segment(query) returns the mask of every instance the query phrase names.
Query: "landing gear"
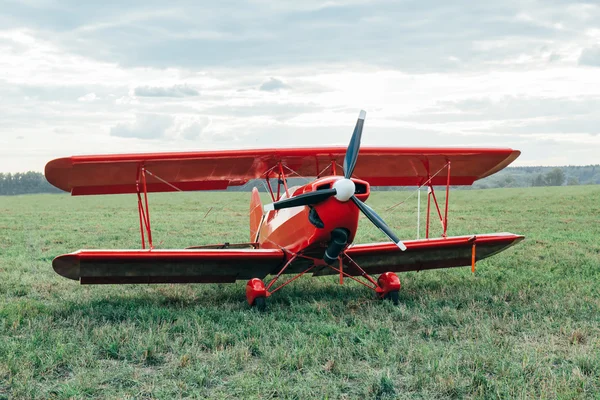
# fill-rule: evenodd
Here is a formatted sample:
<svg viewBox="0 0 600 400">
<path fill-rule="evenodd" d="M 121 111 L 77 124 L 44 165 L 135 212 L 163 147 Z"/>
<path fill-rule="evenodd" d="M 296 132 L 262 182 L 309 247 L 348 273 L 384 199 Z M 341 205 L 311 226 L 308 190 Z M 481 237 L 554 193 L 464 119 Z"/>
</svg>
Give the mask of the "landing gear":
<svg viewBox="0 0 600 400">
<path fill-rule="evenodd" d="M 316 259 L 302 255 L 294 254 L 280 270 L 275 277 L 272 278 L 267 285 L 260 279 L 256 278 L 251 279 L 247 282 L 246 289 L 246 295 L 248 304 L 260 311 L 266 310 L 266 298 L 313 269 L 317 267 L 327 267 L 340 274 L 340 284 L 343 284 L 345 278 L 351 279 L 367 287 L 375 292 L 378 299 L 384 299 L 392 301 L 394 305 L 399 304 L 399 292 L 401 285 L 399 278 L 394 272 L 386 272 L 380 275 L 377 280 L 368 275 L 361 267 L 348 256 L 344 254 L 338 258 L 339 262 L 339 267 L 334 263 L 330 265 L 320 259 Z M 307 259 L 312 262 L 308 268 L 275 287 L 275 284 L 291 263 L 298 258 Z"/>
<path fill-rule="evenodd" d="M 252 278 L 254 279 L 249 280 L 246 286 L 246 294 L 247 300 L 249 305 L 255 308 L 260 311 L 264 311 L 266 308 L 266 303 L 267 291 L 263 282 L 263 281 L 257 278 Z"/>
<path fill-rule="evenodd" d="M 378 284 L 377 292 L 380 298 L 383 299 L 391 300 L 395 306 L 399 304 L 399 291 L 401 287 L 400 281 L 398 277 L 395 273 L 390 272 L 386 272 L 379 277 L 377 282 Z"/>
</svg>

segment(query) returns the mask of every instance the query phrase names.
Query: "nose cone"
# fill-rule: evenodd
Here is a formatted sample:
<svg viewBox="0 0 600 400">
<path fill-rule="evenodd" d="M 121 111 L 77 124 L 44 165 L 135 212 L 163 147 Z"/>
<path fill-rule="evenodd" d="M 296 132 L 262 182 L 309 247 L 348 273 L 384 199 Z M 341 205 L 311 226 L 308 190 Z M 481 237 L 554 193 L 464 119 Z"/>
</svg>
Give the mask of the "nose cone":
<svg viewBox="0 0 600 400">
<path fill-rule="evenodd" d="M 344 202 L 348 201 L 354 194 L 356 189 L 355 184 L 352 180 L 343 178 L 338 180 L 333 184 L 332 188 L 336 190 L 335 198 L 339 201 Z"/>
</svg>

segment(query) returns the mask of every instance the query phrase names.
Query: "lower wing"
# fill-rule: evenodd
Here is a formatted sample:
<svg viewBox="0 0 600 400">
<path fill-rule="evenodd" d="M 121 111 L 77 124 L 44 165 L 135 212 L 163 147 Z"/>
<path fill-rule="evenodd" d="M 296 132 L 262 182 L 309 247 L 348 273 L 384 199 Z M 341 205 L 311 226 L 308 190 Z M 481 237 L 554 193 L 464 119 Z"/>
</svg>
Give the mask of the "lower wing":
<svg viewBox="0 0 600 400">
<path fill-rule="evenodd" d="M 79 280 L 81 284 L 118 284 L 141 283 L 217 283 L 234 282 L 239 279 L 263 278 L 281 265 L 285 258 L 284 252 L 278 249 L 199 248 L 180 250 L 81 250 L 54 258 L 53 267 L 58 274 L 70 279 Z"/>
<path fill-rule="evenodd" d="M 277 273 L 286 260 L 286 254 L 281 249 L 258 249 L 248 248 L 250 244 L 232 245 L 231 244 L 203 246 L 181 250 L 81 250 L 54 258 L 53 267 L 58 274 L 70 279 L 77 280 L 82 284 L 176 283 L 224 283 L 254 278 L 262 279 L 270 274 Z M 524 236 L 508 233 L 478 235 L 404 241 L 407 251 L 402 251 L 393 243 L 379 243 L 352 245 L 344 253 L 370 275 L 388 272 L 403 272 L 471 265 L 474 253 L 476 261 L 486 258 L 504 250 L 524 239 Z M 300 259 L 285 272 L 292 273 L 304 270 L 308 261 Z M 336 274 L 335 270 L 320 266 L 314 272 L 315 276 Z M 349 275 L 360 275 L 360 271 L 351 267 L 344 269 Z"/>
</svg>

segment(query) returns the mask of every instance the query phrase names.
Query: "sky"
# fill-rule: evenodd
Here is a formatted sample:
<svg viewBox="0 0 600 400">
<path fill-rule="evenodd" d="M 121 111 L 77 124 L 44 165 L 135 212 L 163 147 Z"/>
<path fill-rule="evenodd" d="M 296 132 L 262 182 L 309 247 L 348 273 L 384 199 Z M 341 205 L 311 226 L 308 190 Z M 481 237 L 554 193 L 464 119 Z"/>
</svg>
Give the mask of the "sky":
<svg viewBox="0 0 600 400">
<path fill-rule="evenodd" d="M 474 1 L 466 0 L 283 1 L 279 0 L 221 1 L 110 1 L 0 0 L 0 172 L 39 171 L 53 158 L 82 154 L 306 146 L 347 145 L 360 109 L 367 110 L 363 146 L 435 147 L 440 146 L 509 147 L 523 151 L 515 165 L 580 165 L 600 163 L 600 5 L 598 1 L 533 0 Z"/>
</svg>

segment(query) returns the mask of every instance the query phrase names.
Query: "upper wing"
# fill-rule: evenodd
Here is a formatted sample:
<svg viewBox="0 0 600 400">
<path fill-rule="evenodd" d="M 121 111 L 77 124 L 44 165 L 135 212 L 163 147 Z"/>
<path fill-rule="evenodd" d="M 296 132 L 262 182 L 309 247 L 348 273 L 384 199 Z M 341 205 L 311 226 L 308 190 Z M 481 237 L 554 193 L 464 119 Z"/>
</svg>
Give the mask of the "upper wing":
<svg viewBox="0 0 600 400">
<path fill-rule="evenodd" d="M 218 249 L 155 250 L 80 250 L 73 253 L 62 255 L 53 260 L 53 268 L 59 274 L 67 278 L 78 280 L 83 284 L 130 283 L 211 283 L 234 282 L 239 279 L 263 278 L 282 264 L 285 258 L 284 251 L 277 249 Z"/>
<path fill-rule="evenodd" d="M 507 233 L 496 233 L 471 236 L 462 236 L 454 237 L 405 241 L 407 251 L 400 251 L 394 243 L 378 243 L 353 245 L 347 249 L 346 254 L 369 274 L 378 274 L 386 272 L 402 272 L 455 267 L 471 265 L 473 244 L 475 245 L 476 260 L 481 260 L 504 250 L 524 239 L 524 236 Z M 335 273 L 329 268 L 318 271 L 315 275 Z M 359 272 L 350 267 L 345 271 L 350 274 L 358 275 Z"/>
<path fill-rule="evenodd" d="M 146 176 L 148 193 L 179 190 L 185 191 L 225 189 L 230 186 L 243 185 L 251 179 L 263 178 L 281 162 L 287 176 L 293 169 L 299 176 L 314 177 L 332 172 L 327 168 L 334 163 L 341 167 L 346 149 L 340 147 L 271 149 L 195 152 L 78 156 L 52 160 L 46 165 L 45 176 L 51 184 L 74 195 L 130 193 L 135 193 L 142 166 L 150 173 Z M 447 163 L 451 163 L 450 185 L 470 185 L 476 180 L 490 175 L 504 168 L 519 156 L 520 152 L 510 149 L 444 148 L 361 148 L 354 175 L 358 178 L 368 181 L 372 186 L 408 186 L 424 184 L 430 177 L 432 185 L 446 185 L 447 177 L 445 171 L 439 172 Z M 278 170 L 272 172 L 271 177 L 277 177 Z"/>
</svg>

